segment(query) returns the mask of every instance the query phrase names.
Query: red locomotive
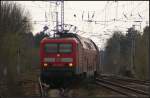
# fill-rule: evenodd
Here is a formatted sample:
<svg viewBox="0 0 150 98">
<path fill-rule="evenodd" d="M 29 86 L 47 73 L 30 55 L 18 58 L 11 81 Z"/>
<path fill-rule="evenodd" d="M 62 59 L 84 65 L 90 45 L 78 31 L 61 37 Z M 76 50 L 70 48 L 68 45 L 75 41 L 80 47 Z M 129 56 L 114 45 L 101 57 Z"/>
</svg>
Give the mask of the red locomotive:
<svg viewBox="0 0 150 98">
<path fill-rule="evenodd" d="M 40 53 L 41 71 L 41 78 L 43 82 L 50 84 L 55 84 L 56 81 L 60 81 L 62 79 L 71 79 L 77 77 L 88 77 L 96 75 L 97 71 L 98 70 L 96 70 L 100 62 L 99 55 L 99 50 L 98 48 L 93 41 L 87 38 L 82 37 L 76 34 L 70 33 L 63 33 L 59 35 L 60 37 L 49 38 L 45 38 L 41 41 L 40 46 Z"/>
</svg>

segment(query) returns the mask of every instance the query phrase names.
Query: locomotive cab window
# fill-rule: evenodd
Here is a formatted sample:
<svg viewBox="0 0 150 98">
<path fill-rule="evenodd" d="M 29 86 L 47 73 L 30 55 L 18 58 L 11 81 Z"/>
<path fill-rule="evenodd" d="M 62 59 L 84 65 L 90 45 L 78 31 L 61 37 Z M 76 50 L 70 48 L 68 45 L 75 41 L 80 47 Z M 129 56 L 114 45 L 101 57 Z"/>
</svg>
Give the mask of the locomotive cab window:
<svg viewBox="0 0 150 98">
<path fill-rule="evenodd" d="M 50 53 L 71 53 L 72 51 L 72 44 L 68 44 L 67 42 L 67 44 L 63 43 L 48 43 L 46 44 L 45 45 L 45 52 Z"/>
<path fill-rule="evenodd" d="M 71 53 L 72 51 L 72 44 L 60 44 L 59 47 L 59 52 L 62 53 Z"/>
<path fill-rule="evenodd" d="M 49 43 L 45 45 L 45 51 L 48 53 L 57 53 L 58 49 L 58 45 L 56 44 Z"/>
</svg>

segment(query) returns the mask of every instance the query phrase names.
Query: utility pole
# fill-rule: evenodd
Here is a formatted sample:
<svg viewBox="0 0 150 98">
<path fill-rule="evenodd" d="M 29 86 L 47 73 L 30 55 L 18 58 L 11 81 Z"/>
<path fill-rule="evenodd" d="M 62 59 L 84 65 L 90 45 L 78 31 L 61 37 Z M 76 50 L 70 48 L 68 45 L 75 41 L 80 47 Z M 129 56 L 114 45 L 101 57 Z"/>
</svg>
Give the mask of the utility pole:
<svg viewBox="0 0 150 98">
<path fill-rule="evenodd" d="M 58 30 L 58 12 L 56 12 L 56 33 Z"/>
<path fill-rule="evenodd" d="M 65 30 L 64 29 L 64 2 L 65 1 L 61 0 L 61 31 Z"/>
<path fill-rule="evenodd" d="M 149 48 L 150 50 L 150 44 L 149 46 L 150 42 L 150 33 L 148 33 L 147 45 L 148 49 L 147 48 L 148 54 L 148 79 L 150 82 L 150 53 Z M 149 89 L 150 89 L 150 88 L 149 87 Z"/>
<path fill-rule="evenodd" d="M 56 17 L 56 33 L 58 30 L 58 16 L 57 5 L 57 1 L 55 2 L 56 6 L 55 4 Z"/>
<path fill-rule="evenodd" d="M 17 73 L 19 76 L 20 72 L 20 48 L 18 48 L 17 55 L 18 60 L 17 61 Z"/>
<path fill-rule="evenodd" d="M 135 72 L 135 66 L 134 62 L 135 56 L 135 36 L 136 38 L 135 34 L 135 30 L 134 32 L 135 28 L 135 25 L 133 25 L 133 30 L 131 36 L 131 74 L 134 75 L 135 74 L 134 70 Z"/>
<path fill-rule="evenodd" d="M 64 29 L 64 1 L 62 0 L 60 1 L 56 1 L 54 2 L 55 6 L 54 10 L 53 13 L 54 11 L 56 18 L 55 16 L 55 20 L 52 15 L 52 19 L 53 21 L 55 26 L 53 27 L 56 27 L 54 31 L 55 33 L 59 31 L 61 29 L 62 32 Z M 60 27 L 60 28 L 59 29 L 59 27 Z M 55 34 L 54 35 L 55 37 Z"/>
<path fill-rule="evenodd" d="M 132 46 L 131 53 L 132 51 L 131 56 L 132 54 L 131 59 L 131 63 L 132 67 L 131 65 L 131 71 L 134 76 L 135 63 L 134 65 L 135 53 L 135 35 L 133 33 L 132 38 Z"/>
</svg>

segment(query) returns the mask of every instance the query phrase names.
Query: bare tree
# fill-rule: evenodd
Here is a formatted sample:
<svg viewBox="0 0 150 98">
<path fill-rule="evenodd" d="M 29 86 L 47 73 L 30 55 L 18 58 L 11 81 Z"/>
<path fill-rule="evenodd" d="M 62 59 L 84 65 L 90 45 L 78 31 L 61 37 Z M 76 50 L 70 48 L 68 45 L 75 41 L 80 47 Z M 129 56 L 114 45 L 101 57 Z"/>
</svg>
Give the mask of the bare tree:
<svg viewBox="0 0 150 98">
<path fill-rule="evenodd" d="M 5 75 L 7 83 L 8 91 L 6 92 L 8 96 L 19 95 L 19 88 L 18 91 L 16 89 L 17 71 L 16 69 L 18 61 L 18 50 L 22 49 L 22 52 L 23 50 L 25 55 L 26 53 L 26 51 L 21 47 L 24 47 L 26 41 L 23 39 L 26 37 L 26 33 L 30 32 L 32 28 L 32 26 L 30 22 L 30 17 L 29 12 L 25 11 L 26 10 L 22 8 L 21 5 L 14 3 L 16 2 L 8 1 L 1 1 L 0 4 L 0 74 L 1 74 L 0 76 L 2 76 L 4 69 L 7 70 Z M 15 87 L 15 91 L 14 89 Z"/>
</svg>

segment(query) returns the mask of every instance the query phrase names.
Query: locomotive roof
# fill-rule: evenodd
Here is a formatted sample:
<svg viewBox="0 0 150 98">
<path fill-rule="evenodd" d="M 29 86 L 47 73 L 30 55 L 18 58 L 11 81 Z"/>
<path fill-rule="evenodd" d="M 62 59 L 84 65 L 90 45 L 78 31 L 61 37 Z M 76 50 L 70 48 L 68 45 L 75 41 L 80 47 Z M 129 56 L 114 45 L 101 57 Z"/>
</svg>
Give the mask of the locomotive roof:
<svg viewBox="0 0 150 98">
<path fill-rule="evenodd" d="M 76 42 L 78 41 L 74 38 L 50 38 L 46 37 L 40 42 L 44 42 L 52 40 L 54 41 L 55 40 L 60 40 L 63 41 L 61 40 L 67 41 L 65 40 L 72 41 L 76 41 Z"/>
<path fill-rule="evenodd" d="M 71 33 L 63 33 L 58 35 L 60 35 L 60 37 L 55 37 L 49 38 L 51 37 L 45 37 L 42 41 L 50 39 L 52 40 L 55 39 L 64 39 L 62 40 L 66 39 L 64 40 L 70 40 L 74 39 L 75 41 L 75 39 L 79 41 L 81 44 L 82 40 L 86 41 L 90 41 L 90 39 L 88 38 L 82 37 L 77 34 Z"/>
<path fill-rule="evenodd" d="M 42 40 L 42 42 L 50 39 L 53 40 L 57 40 L 55 39 L 62 40 L 60 39 L 67 40 L 73 40 L 80 43 L 84 48 L 90 48 L 88 49 L 92 48 L 97 48 L 97 47 L 93 41 L 91 39 L 79 36 L 78 34 L 70 33 L 62 33 L 61 32 L 60 37 L 52 37 L 54 38 L 47 37 Z M 96 49 L 96 50 L 97 50 L 98 49 Z"/>
</svg>

